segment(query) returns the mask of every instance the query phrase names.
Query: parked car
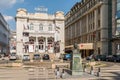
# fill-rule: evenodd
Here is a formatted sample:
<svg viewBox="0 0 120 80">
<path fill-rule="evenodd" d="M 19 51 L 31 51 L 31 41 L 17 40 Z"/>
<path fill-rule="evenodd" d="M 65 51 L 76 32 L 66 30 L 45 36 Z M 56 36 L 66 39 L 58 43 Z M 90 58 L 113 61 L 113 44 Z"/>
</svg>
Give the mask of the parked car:
<svg viewBox="0 0 120 80">
<path fill-rule="evenodd" d="M 71 60 L 72 58 L 72 54 L 68 53 L 67 54 L 63 54 L 63 60 Z"/>
<path fill-rule="evenodd" d="M 30 56 L 28 55 L 23 55 L 23 61 L 30 61 Z"/>
<path fill-rule="evenodd" d="M 106 61 L 106 55 L 95 55 L 94 58 L 96 61 L 100 61 L 98 60 L 102 61 Z"/>
<path fill-rule="evenodd" d="M 9 55 L 9 60 L 16 60 L 17 58 L 16 54 L 12 53 Z"/>
<path fill-rule="evenodd" d="M 40 60 L 40 54 L 34 54 L 33 59 L 34 60 Z"/>
<path fill-rule="evenodd" d="M 114 59 L 114 62 L 120 62 L 120 55 L 113 55 Z"/>
<path fill-rule="evenodd" d="M 42 58 L 44 59 L 42 60 L 49 60 L 50 59 L 48 54 L 44 54 Z"/>
<path fill-rule="evenodd" d="M 120 55 L 117 55 L 117 62 L 120 62 Z"/>
<path fill-rule="evenodd" d="M 115 62 L 116 62 L 116 57 L 112 55 L 110 55 L 106 57 L 106 61 Z"/>
</svg>

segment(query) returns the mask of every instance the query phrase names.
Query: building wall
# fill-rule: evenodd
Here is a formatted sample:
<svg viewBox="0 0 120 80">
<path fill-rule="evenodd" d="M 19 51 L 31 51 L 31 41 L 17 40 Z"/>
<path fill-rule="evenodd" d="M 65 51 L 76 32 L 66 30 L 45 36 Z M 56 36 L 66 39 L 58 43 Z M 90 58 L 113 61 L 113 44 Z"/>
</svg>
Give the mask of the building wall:
<svg viewBox="0 0 120 80">
<path fill-rule="evenodd" d="M 4 53 L 5 54 L 9 54 L 9 32 L 10 34 L 9 30 L 10 31 L 9 27 L 7 23 L 3 17 L 1 13 L 0 14 L 0 53 L 3 54 Z"/>
<path fill-rule="evenodd" d="M 111 53 L 116 54 L 120 54 L 120 40 L 119 42 L 120 38 L 120 24 L 119 26 L 120 22 L 120 0 L 112 0 L 113 3 L 111 4 L 113 5 L 112 10 L 112 16 L 113 14 L 112 19 L 113 23 L 112 21 L 113 29 L 113 34 L 112 34 L 113 36 L 112 39 L 113 37 L 112 42 L 113 47 L 112 45 L 113 52 Z"/>
<path fill-rule="evenodd" d="M 10 45 L 10 52 L 11 54 L 14 53 L 16 54 L 16 31 L 10 31 L 10 43 L 9 41 Z"/>
<path fill-rule="evenodd" d="M 28 13 L 26 9 L 18 9 L 17 11 L 16 18 L 17 40 L 17 54 L 23 56 L 21 55 L 27 54 L 44 53 L 63 53 L 64 51 L 64 13 L 60 11 L 58 11 L 53 15 L 52 15 L 45 13 Z M 30 47 L 31 49 L 33 45 L 33 51 L 29 51 Z M 57 50 L 59 47 L 60 44 L 60 50 Z M 28 35 L 29 36 L 25 36 L 27 33 Z M 26 51 L 26 49 L 27 45 L 28 47 Z M 24 35 L 22 34 L 26 34 Z M 33 43 L 32 41 L 33 39 Z"/>
<path fill-rule="evenodd" d="M 65 42 L 66 42 L 65 45 L 68 46 L 73 45 L 75 42 L 79 44 L 78 45 L 84 44 L 87 45 L 87 43 L 93 43 L 93 49 L 79 49 L 81 50 L 83 54 L 88 52 L 88 55 L 92 53 L 99 54 L 110 54 L 109 49 L 111 50 L 109 46 L 111 44 L 109 40 L 110 35 L 108 34 L 111 33 L 111 25 L 109 23 L 111 22 L 107 19 L 110 19 L 110 15 L 107 15 L 110 13 L 110 9 L 111 5 L 109 2 L 111 0 L 83 0 L 80 2 L 76 3 L 66 15 L 65 18 L 65 37 L 66 35 Z M 84 47 L 84 45 L 81 46 Z"/>
</svg>

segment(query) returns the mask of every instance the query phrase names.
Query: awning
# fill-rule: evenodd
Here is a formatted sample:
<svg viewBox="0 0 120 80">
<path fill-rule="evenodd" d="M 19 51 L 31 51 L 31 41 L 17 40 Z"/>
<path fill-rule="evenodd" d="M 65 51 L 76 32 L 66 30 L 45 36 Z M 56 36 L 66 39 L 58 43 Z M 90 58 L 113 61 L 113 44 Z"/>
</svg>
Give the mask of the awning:
<svg viewBox="0 0 120 80">
<path fill-rule="evenodd" d="M 68 45 L 70 46 L 65 46 L 65 52 L 67 53 L 71 53 L 73 48 L 73 45 Z"/>
<path fill-rule="evenodd" d="M 65 46 L 65 48 L 73 48 L 73 45 L 68 45 L 70 46 Z"/>
</svg>

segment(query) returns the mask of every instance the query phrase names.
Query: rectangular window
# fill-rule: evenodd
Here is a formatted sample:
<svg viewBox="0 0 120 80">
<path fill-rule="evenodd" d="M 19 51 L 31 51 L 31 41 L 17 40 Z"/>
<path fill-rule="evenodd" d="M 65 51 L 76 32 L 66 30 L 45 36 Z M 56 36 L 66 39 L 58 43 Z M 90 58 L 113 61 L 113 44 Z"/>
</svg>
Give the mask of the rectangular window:
<svg viewBox="0 0 120 80">
<path fill-rule="evenodd" d="M 48 31 L 52 31 L 52 27 L 48 27 Z"/>
<path fill-rule="evenodd" d="M 39 30 L 42 31 L 43 29 L 43 27 L 39 27 Z"/>
<path fill-rule="evenodd" d="M 100 24 L 100 20 L 98 20 L 98 27 L 102 26 Z"/>
</svg>

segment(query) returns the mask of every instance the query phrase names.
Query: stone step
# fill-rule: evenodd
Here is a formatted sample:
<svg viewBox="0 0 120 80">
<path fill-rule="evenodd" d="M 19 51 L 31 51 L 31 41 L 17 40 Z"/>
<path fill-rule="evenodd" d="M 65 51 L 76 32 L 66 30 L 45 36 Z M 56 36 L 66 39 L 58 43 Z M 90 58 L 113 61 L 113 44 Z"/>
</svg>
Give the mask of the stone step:
<svg viewBox="0 0 120 80">
<path fill-rule="evenodd" d="M 120 72 L 120 70 L 116 70 L 112 69 L 114 70 L 102 70 L 99 72 Z"/>
<path fill-rule="evenodd" d="M 120 80 L 120 77 L 117 77 L 115 76 L 115 77 L 101 77 L 97 79 L 97 80 Z M 95 79 L 96 80 L 96 79 Z"/>
<path fill-rule="evenodd" d="M 112 67 L 104 68 L 100 68 L 104 70 L 105 69 L 120 69 L 120 65 L 119 67 Z M 97 67 L 97 69 L 98 69 L 98 68 Z"/>
<path fill-rule="evenodd" d="M 118 77 L 119 76 L 120 78 L 120 75 L 118 74 L 115 73 L 117 72 L 113 72 L 109 73 L 100 73 L 100 77 Z"/>
</svg>

